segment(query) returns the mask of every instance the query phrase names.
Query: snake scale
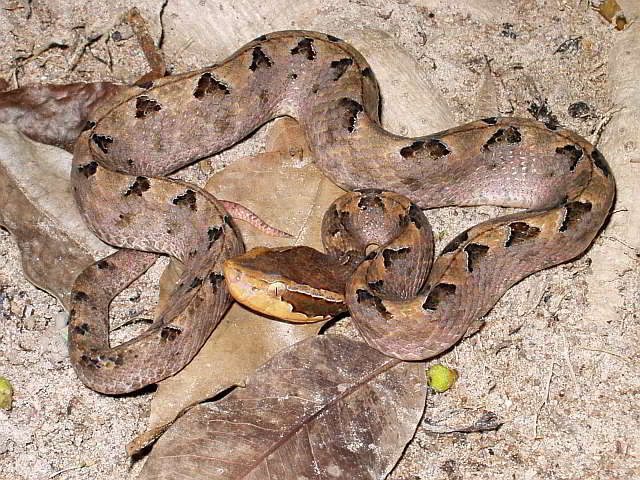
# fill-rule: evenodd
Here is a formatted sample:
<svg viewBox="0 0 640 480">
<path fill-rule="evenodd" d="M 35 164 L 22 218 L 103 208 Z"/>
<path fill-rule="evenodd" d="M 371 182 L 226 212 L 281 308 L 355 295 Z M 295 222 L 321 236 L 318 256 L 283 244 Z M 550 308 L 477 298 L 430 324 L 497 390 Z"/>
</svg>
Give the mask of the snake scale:
<svg viewBox="0 0 640 480">
<path fill-rule="evenodd" d="M 387 354 L 404 359 L 425 359 L 451 347 L 466 331 L 472 322 L 488 312 L 508 288 L 529 274 L 576 257 L 589 246 L 610 212 L 615 190 L 614 179 L 602 154 L 579 135 L 552 125 L 518 118 L 489 118 L 418 138 L 407 138 L 384 131 L 379 122 L 379 87 L 367 62 L 353 47 L 333 36 L 308 31 L 286 31 L 260 36 L 218 65 L 130 87 L 96 109 L 89 127 L 76 142 L 71 178 L 75 197 L 86 222 L 101 239 L 123 249 L 87 268 L 74 283 L 70 329 L 71 361 L 81 380 L 91 388 L 106 393 L 128 392 L 158 381 L 180 370 L 202 346 L 230 303 L 223 262 L 243 252 L 243 244 L 228 213 L 212 195 L 192 185 L 167 177 L 179 168 L 235 144 L 275 117 L 288 115 L 299 121 L 319 169 L 339 186 L 354 192 L 339 200 L 327 212 L 322 229 L 335 265 L 348 266 L 352 274 L 328 267 L 326 276 L 314 275 L 324 267 L 310 265 L 317 253 L 299 249 L 284 261 L 287 251 L 264 253 L 282 257 L 276 264 L 309 268 L 316 278 L 307 280 L 321 294 L 270 292 L 286 303 L 302 304 L 313 296 L 328 305 L 323 280 L 340 281 L 352 316 L 365 340 Z M 160 253 L 171 255 L 185 264 L 185 273 L 166 308 L 146 333 L 112 349 L 108 339 L 108 305 L 114 296 L 149 267 Z M 451 206 L 497 205 L 527 210 L 483 222 L 461 233 L 443 250 L 428 273 L 430 230 L 420 209 Z M 364 225 L 364 234 L 350 233 L 356 224 Z M 365 248 L 372 243 L 381 247 L 372 253 Z"/>
</svg>

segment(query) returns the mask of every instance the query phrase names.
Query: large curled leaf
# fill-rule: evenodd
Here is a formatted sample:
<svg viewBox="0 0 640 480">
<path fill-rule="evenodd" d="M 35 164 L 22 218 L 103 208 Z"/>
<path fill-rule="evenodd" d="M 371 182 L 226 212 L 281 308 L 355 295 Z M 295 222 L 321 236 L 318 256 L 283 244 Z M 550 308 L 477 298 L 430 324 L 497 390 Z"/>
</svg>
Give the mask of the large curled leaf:
<svg viewBox="0 0 640 480">
<path fill-rule="evenodd" d="M 246 389 L 237 389 L 220 401 L 197 406 L 178 419 L 155 446 L 139 478 L 143 480 L 178 479 L 316 479 L 383 479 L 398 460 L 406 444 L 412 437 L 423 410 L 426 392 L 424 369 L 422 363 L 405 363 L 385 356 L 364 344 L 336 334 L 309 338 L 275 357 L 258 369 Z"/>
</svg>

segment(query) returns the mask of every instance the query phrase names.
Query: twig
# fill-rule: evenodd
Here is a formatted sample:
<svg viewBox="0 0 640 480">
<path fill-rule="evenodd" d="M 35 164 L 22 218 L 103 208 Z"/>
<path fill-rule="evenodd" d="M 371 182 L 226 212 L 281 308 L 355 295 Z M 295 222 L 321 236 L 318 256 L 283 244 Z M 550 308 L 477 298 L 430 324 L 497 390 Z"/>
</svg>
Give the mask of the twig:
<svg viewBox="0 0 640 480">
<path fill-rule="evenodd" d="M 110 333 L 123 328 L 126 326 L 135 325 L 133 324 L 142 323 L 150 324 L 154 323 L 152 318 L 140 317 L 135 317 L 130 319 L 129 319 L 118 325 L 110 329 Z"/>
<path fill-rule="evenodd" d="M 628 208 L 623 208 L 625 207 L 617 209 L 616 209 L 611 212 L 611 215 L 622 212 L 627 212 L 629 211 Z"/>
<path fill-rule="evenodd" d="M 634 247 L 617 238 L 613 236 L 607 235 L 603 235 L 602 238 L 617 242 L 631 250 L 637 255 L 640 253 L 637 248 Z"/>
<path fill-rule="evenodd" d="M 137 82 L 143 82 L 147 80 L 155 80 L 164 76 L 166 72 L 166 66 L 163 55 L 156 47 L 153 39 L 149 31 L 147 22 L 142 17 L 138 9 L 134 7 L 129 10 L 126 15 L 126 21 L 132 29 L 142 50 L 148 64 L 150 71 L 141 78 Z"/>
<path fill-rule="evenodd" d="M 607 350 L 594 348 L 584 347 L 577 347 L 583 350 L 597 352 L 601 353 L 605 353 L 618 358 L 629 365 L 633 365 L 630 359 L 629 358 L 619 354 Z"/>
<path fill-rule="evenodd" d="M 159 38 L 157 44 L 157 49 L 162 49 L 165 37 L 164 16 L 165 10 L 168 4 L 168 0 L 164 0 L 160 8 L 159 15 L 160 33 Z"/>
<path fill-rule="evenodd" d="M 44 45 L 36 49 L 30 56 L 31 58 L 36 57 L 49 50 L 53 48 L 63 48 L 69 46 L 69 39 L 61 37 L 53 37 Z"/>
<path fill-rule="evenodd" d="M 118 25 L 124 22 L 127 18 L 128 11 L 117 16 L 115 20 L 106 27 L 100 31 L 91 33 L 83 38 L 81 40 L 71 58 L 69 65 L 69 70 L 74 70 L 78 64 L 83 54 L 88 46 L 107 34 Z"/>
<path fill-rule="evenodd" d="M 566 333 L 564 329 L 562 331 L 563 344 L 564 343 L 563 355 L 568 366 L 574 385 L 574 387 L 578 394 L 580 393 L 576 375 L 570 360 L 569 352 L 568 347 L 568 343 L 566 337 Z"/>
<path fill-rule="evenodd" d="M 76 466 L 66 468 L 53 473 L 47 478 L 50 479 L 55 478 L 63 473 L 84 468 L 91 467 L 97 464 L 95 463 L 97 462 L 89 463 L 84 462 Z"/>
<path fill-rule="evenodd" d="M 625 107 L 613 107 L 603 114 L 602 118 L 593 130 L 590 140 L 593 145 L 597 145 L 600 140 L 604 127 L 609 123 L 613 116 L 615 114 L 623 110 Z"/>
<path fill-rule="evenodd" d="M 14 85 L 16 89 L 20 87 L 18 77 L 18 67 L 12 69 L 12 72 L 11 77 L 12 75 Z"/>
<path fill-rule="evenodd" d="M 547 379 L 546 388 L 544 399 L 541 403 L 535 415 L 534 420 L 534 441 L 543 437 L 538 437 L 538 419 L 542 409 L 548 402 L 549 398 L 551 380 L 552 378 L 555 365 L 555 362 L 553 362 Z"/>
<path fill-rule="evenodd" d="M 61 37 L 51 37 L 46 43 L 32 51 L 31 53 L 18 55 L 18 56 L 13 58 L 16 66 L 21 66 L 34 59 L 41 55 L 43 53 L 51 49 L 56 48 L 67 48 L 69 45 L 69 39 Z"/>
<path fill-rule="evenodd" d="M 420 428 L 424 431 L 434 434 L 463 433 L 479 432 L 497 430 L 503 425 L 503 421 L 493 412 L 482 409 L 463 409 L 451 409 L 444 413 L 442 419 L 436 420 L 426 417 Z"/>
</svg>

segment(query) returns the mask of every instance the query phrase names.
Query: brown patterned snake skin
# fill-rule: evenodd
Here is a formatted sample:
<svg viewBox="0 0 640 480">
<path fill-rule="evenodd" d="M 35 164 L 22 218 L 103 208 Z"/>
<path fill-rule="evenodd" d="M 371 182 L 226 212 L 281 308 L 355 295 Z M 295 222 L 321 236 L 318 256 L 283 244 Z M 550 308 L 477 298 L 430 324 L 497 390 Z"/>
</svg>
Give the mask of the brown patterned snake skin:
<svg viewBox="0 0 640 480">
<path fill-rule="evenodd" d="M 241 253 L 243 246 L 225 210 L 211 195 L 193 186 L 165 176 L 198 159 L 231 146 L 274 117 L 289 115 L 299 120 L 318 166 L 333 182 L 348 190 L 379 189 L 406 196 L 419 207 L 494 205 L 529 209 L 523 212 L 486 221 L 462 233 L 444 249 L 431 270 L 413 259 L 431 257 L 424 244 L 432 243 L 421 211 L 396 194 L 367 192 L 339 201 L 325 216 L 324 234 L 348 252 L 342 263 L 353 263 L 350 225 L 380 217 L 383 225 L 367 228 L 375 236 L 363 241 L 383 246 L 358 267 L 351 279 L 341 276 L 352 315 L 366 341 L 388 354 L 406 359 L 425 359 L 447 349 L 464 334 L 471 322 L 486 314 L 509 287 L 534 272 L 573 258 L 588 248 L 610 211 L 616 187 L 608 166 L 599 151 L 575 133 L 525 119 L 489 118 L 420 138 L 406 138 L 384 131 L 379 124 L 379 90 L 370 67 L 358 52 L 337 38 L 313 32 L 289 31 L 264 35 L 245 46 L 221 64 L 128 89 L 95 113 L 93 128 L 82 135 L 76 145 L 72 181 L 76 199 L 88 224 L 103 240 L 125 249 L 91 266 L 75 281 L 70 334 L 72 363 L 82 381 L 95 390 L 114 394 L 134 390 L 177 372 L 198 351 L 228 306 L 229 298 L 223 275 L 223 260 Z M 109 348 L 107 310 L 110 299 L 148 267 L 159 254 L 170 254 L 188 266 L 170 305 L 148 332 L 118 347 Z M 392 232 L 400 236 L 385 246 Z M 302 293 L 292 303 L 304 303 Z"/>
</svg>

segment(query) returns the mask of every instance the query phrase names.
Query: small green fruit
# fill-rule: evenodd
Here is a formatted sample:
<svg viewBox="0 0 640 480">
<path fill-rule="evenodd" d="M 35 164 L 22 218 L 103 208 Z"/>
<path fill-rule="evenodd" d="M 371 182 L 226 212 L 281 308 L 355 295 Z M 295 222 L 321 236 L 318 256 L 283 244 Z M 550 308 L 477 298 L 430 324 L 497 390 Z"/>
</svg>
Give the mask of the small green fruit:
<svg viewBox="0 0 640 480">
<path fill-rule="evenodd" d="M 437 392 L 441 393 L 447 391 L 454 384 L 458 377 L 457 371 L 440 364 L 434 364 L 427 371 L 428 385 Z"/>
<path fill-rule="evenodd" d="M 0 408 L 7 410 L 10 410 L 12 407 L 12 403 L 13 389 L 11 384 L 8 379 L 0 376 Z"/>
</svg>

